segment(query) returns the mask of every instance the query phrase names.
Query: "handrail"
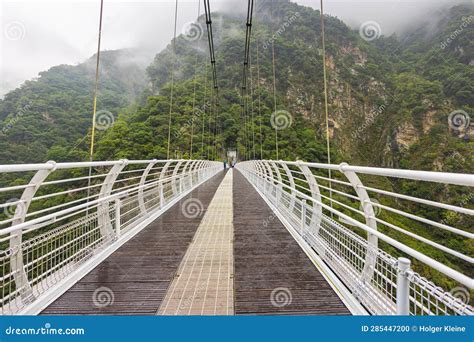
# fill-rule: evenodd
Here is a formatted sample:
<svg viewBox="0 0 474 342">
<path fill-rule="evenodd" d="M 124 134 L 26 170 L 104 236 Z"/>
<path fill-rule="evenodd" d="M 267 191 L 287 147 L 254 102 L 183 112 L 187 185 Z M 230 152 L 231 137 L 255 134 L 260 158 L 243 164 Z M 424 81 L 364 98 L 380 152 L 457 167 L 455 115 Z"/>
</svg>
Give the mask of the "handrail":
<svg viewBox="0 0 474 342">
<path fill-rule="evenodd" d="M 126 190 L 98 199 L 69 208 L 50 214 L 34 219 L 12 226 L 8 228 L 0 229 L 0 236 L 8 234 L 20 230 L 27 230 L 28 227 L 34 225 L 53 219 L 55 219 L 59 216 L 73 212 L 82 209 L 93 206 L 100 203 L 107 202 L 120 198 L 130 193 L 137 191 L 142 188 L 147 188 L 161 183 L 165 183 L 171 180 L 179 179 L 185 176 L 179 175 L 177 176 L 172 176 L 143 185 L 139 186 Z M 197 172 L 198 170 L 190 172 L 193 174 Z"/>
<path fill-rule="evenodd" d="M 440 272 L 472 289 L 474 288 L 474 284 L 473 279 L 421 253 L 410 247 L 405 245 L 394 239 L 372 228 L 365 224 L 360 222 L 349 216 L 325 204 L 321 201 L 319 201 L 295 189 L 299 196 L 309 201 L 316 203 L 325 209 L 336 214 L 349 222 L 365 231 L 375 235 L 382 240 L 420 261 L 432 267 Z M 272 182 L 277 183 L 291 190 L 289 186 L 257 171 L 249 171 L 263 178 L 268 182 Z M 472 257 L 470 261 L 472 262 Z"/>
<path fill-rule="evenodd" d="M 466 269 L 474 260 L 471 255 L 444 240 L 437 241 L 435 236 L 428 236 L 421 230 L 431 228 L 442 229 L 460 241 L 474 237 L 464 223 L 462 227 L 453 227 L 451 222 L 442 218 L 450 212 L 460 215 L 474 216 L 474 210 L 467 206 L 471 196 L 457 198 L 458 203 L 442 203 L 435 199 L 437 194 L 427 199 L 399 193 L 392 182 L 382 181 L 382 189 L 364 185 L 359 176 L 364 175 L 403 179 L 468 187 L 474 186 L 474 175 L 351 166 L 345 163 L 334 165 L 296 161 L 253 160 L 239 163 L 235 166 L 259 192 L 291 232 L 296 235 L 305 250 L 318 255 L 315 260 L 321 260 L 333 272 L 335 283 L 342 281 L 344 288 L 342 292 L 349 290 L 359 302 L 373 314 L 443 314 L 474 315 L 474 309 L 470 303 L 455 295 L 458 290 L 468 293 L 474 286 L 474 282 Z M 459 284 L 450 291 L 445 290 L 427 279 L 432 277 L 432 273 L 426 270 L 434 270 L 447 277 L 443 283 Z M 341 173 L 342 177 L 330 178 L 320 176 L 320 169 L 326 170 L 330 169 Z M 272 172 L 270 166 L 282 171 L 283 178 Z M 466 189 L 456 188 L 460 196 L 466 193 Z M 416 259 L 418 263 L 411 269 L 411 260 L 406 258 Z M 382 249 L 396 253 L 399 260 Z M 364 181 L 372 181 L 374 177 L 364 177 Z M 465 263 L 454 262 L 452 258 L 458 258 Z M 335 187 L 325 186 L 330 182 L 336 183 Z M 383 241 L 382 247 L 378 247 L 378 240 Z M 383 204 L 369 196 L 376 196 Z M 418 242 L 424 246 L 420 248 L 413 241 Z M 447 258 L 436 260 L 444 254 Z M 381 184 L 375 180 L 372 184 Z M 427 267 L 419 267 L 420 263 Z"/>
<path fill-rule="evenodd" d="M 0 165 L 0 173 L 22 172 L 29 171 L 47 170 L 58 169 L 67 169 L 87 167 L 113 166 L 121 163 L 123 161 L 106 161 L 84 162 L 76 162 L 54 163 L 54 164 L 50 162 L 33 164 L 10 164 Z M 127 160 L 127 164 L 131 165 L 136 164 L 144 164 L 149 163 L 153 161 L 160 162 L 165 162 L 168 160 Z M 182 159 L 172 160 L 175 161 L 182 161 Z"/>
<path fill-rule="evenodd" d="M 346 171 L 350 171 L 363 174 L 399 178 L 414 180 L 435 182 L 440 183 L 458 185 L 469 186 L 474 187 L 474 175 L 470 174 L 440 172 L 398 169 L 382 168 L 359 166 L 353 166 L 346 163 L 336 164 L 327 164 L 306 162 L 298 161 L 294 162 L 290 161 L 278 161 L 287 165 L 295 165 L 293 166 L 305 165 L 309 167 L 334 170 L 343 172 Z"/>
</svg>

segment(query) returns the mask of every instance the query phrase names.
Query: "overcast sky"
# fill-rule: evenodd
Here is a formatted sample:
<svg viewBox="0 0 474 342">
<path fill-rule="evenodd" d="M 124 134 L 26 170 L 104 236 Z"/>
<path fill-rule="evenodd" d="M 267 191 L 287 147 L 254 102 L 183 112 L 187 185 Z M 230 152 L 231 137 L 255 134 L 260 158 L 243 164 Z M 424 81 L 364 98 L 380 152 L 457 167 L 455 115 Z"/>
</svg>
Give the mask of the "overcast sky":
<svg viewBox="0 0 474 342">
<path fill-rule="evenodd" d="M 57 64 L 76 64 L 91 56 L 96 51 L 98 21 L 100 0 L 0 0 L 0 26 L 2 30 L 0 37 L 0 97 L 26 80 L 37 76 L 37 73 Z M 166 46 L 173 34 L 174 0 L 139 0 L 135 1 L 105 0 L 102 45 L 102 50 L 134 47 L 146 51 L 151 56 Z M 356 29 L 361 23 L 376 20 L 385 36 L 402 30 L 428 15 L 431 11 L 467 0 L 325 0 L 325 13 L 337 16 Z M 178 33 L 198 16 L 198 0 L 179 0 Z M 246 0 L 211 0 L 211 10 L 233 10 L 245 6 Z M 319 9 L 319 0 L 291 0 L 300 4 Z M 201 0 L 201 14 L 203 9 Z"/>
</svg>

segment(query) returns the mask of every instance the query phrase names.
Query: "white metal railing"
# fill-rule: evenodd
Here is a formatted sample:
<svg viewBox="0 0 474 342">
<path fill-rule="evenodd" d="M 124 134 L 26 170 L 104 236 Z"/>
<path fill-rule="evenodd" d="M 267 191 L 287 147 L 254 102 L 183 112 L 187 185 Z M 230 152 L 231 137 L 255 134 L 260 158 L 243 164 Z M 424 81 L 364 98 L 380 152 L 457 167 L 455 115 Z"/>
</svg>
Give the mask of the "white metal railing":
<svg viewBox="0 0 474 342">
<path fill-rule="evenodd" d="M 237 167 L 304 243 L 310 247 L 352 294 L 371 314 L 457 315 L 470 315 L 474 313 L 470 298 L 474 284 L 471 277 L 473 258 L 466 252 L 473 236 L 474 212 L 472 208 L 474 175 L 351 166 L 347 164 L 333 165 L 314 163 L 265 160 L 241 162 Z M 435 199 L 439 196 L 441 191 L 451 195 L 456 194 L 460 203 L 443 203 Z M 413 195 L 411 189 L 431 196 L 427 198 L 420 198 Z M 454 227 L 452 221 L 460 222 L 463 227 Z M 465 246 L 463 251 L 454 246 Z"/>
<path fill-rule="evenodd" d="M 78 267 L 109 246 L 119 243 L 122 235 L 146 219 L 161 212 L 167 204 L 181 197 L 198 185 L 216 174 L 221 168 L 221 163 L 201 160 L 121 160 L 113 161 L 74 163 L 54 163 L 15 165 L 0 165 L 0 208 L 3 212 L 0 217 L 0 314 L 17 314 L 53 289 L 59 287 Z"/>
</svg>

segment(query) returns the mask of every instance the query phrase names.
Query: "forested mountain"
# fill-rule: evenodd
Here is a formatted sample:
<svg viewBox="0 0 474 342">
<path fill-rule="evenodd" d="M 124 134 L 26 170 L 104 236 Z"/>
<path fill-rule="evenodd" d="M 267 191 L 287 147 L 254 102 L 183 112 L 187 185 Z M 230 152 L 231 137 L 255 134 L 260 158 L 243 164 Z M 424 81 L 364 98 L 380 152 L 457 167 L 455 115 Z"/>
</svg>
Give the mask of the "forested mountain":
<svg viewBox="0 0 474 342">
<path fill-rule="evenodd" d="M 3 100 L 0 100 L 0 163 L 24 163 L 43 162 L 49 159 L 75 161 L 85 160 L 88 143 L 87 135 L 91 125 L 92 97 L 94 86 L 96 57 L 92 56 L 89 60 L 76 66 L 60 65 L 40 73 L 38 78 L 24 83 L 21 87 L 6 94 Z M 134 50 L 121 50 L 119 51 L 105 51 L 101 53 L 101 75 L 99 88 L 98 109 L 102 115 L 98 119 L 105 123 L 112 122 L 122 108 L 128 107 L 143 90 L 146 83 L 145 68 L 136 61 Z"/>
<path fill-rule="evenodd" d="M 174 102 L 172 108 L 172 155 L 190 155 L 191 131 L 195 156 L 216 156 L 226 147 L 238 146 L 241 157 L 259 157 L 262 149 L 264 158 L 275 158 L 275 129 L 271 126 L 273 106 L 272 41 L 275 49 L 276 103 L 284 121 L 291 121 L 290 128 L 278 130 L 279 158 L 326 161 L 322 55 L 319 11 L 280 0 L 271 14 L 269 1 L 260 1 L 256 11 L 251 45 L 247 116 L 241 119 L 240 94 L 245 31 L 242 15 L 213 13 L 219 91 L 218 108 L 212 94 L 206 29 L 203 15 L 191 28 L 191 33 L 176 38 L 176 57 L 170 45 L 156 56 L 146 73 L 134 60 L 135 50 L 107 51 L 102 54 L 98 107 L 108 121 L 117 119 L 119 111 L 123 114 L 110 129 L 99 132 L 97 158 L 166 157 L 171 77 L 173 71 Z M 430 18 L 404 37 L 364 37 L 364 32 L 351 29 L 336 17 L 326 16 L 326 61 L 329 88 L 329 120 L 333 161 L 376 166 L 401 166 L 419 169 L 454 171 L 472 170 L 472 126 L 455 127 L 447 122 L 451 112 L 473 113 L 473 8 L 466 6 L 455 6 L 439 18 Z M 78 66 L 61 65 L 41 73 L 38 79 L 27 82 L 0 101 L 0 161 L 4 163 L 55 160 L 83 160 L 88 146 L 93 91 L 95 56 Z M 216 151 L 212 154 L 214 141 L 218 141 Z"/>
<path fill-rule="evenodd" d="M 472 113 L 472 22 L 472 8 L 455 6 L 441 18 L 430 18 L 437 23 L 423 26 L 406 37 L 383 37 L 369 41 L 336 18 L 328 16 L 326 20 L 326 42 L 329 91 L 329 112 L 333 161 L 376 166 L 402 166 L 428 170 L 463 171 L 472 170 L 472 128 L 466 126 L 459 129 L 448 123 L 449 114 L 455 111 Z M 260 140 L 263 144 L 263 158 L 275 158 L 275 131 L 271 125 L 271 115 L 273 111 L 273 86 L 271 41 L 275 46 L 277 110 L 288 111 L 291 128 L 278 130 L 280 158 L 326 161 L 324 143 L 325 128 L 322 61 L 319 12 L 293 3 L 279 2 L 272 20 L 267 3 L 263 2 L 258 9 L 253 29 L 249 91 L 254 95 L 249 101 L 246 120 L 241 118 L 240 95 L 244 38 L 244 27 L 242 17 L 219 13 L 214 14 L 216 55 L 219 90 L 219 122 L 222 126 L 216 140 L 219 147 L 238 146 L 241 156 L 245 156 L 245 140 L 252 142 L 247 146 L 252 153 L 255 144 L 256 157 L 260 157 Z M 172 151 L 188 157 L 192 130 L 195 155 L 207 155 L 207 141 L 213 141 L 213 135 L 209 136 L 209 127 L 214 128 L 214 107 L 210 105 L 210 70 L 207 70 L 207 86 L 204 66 L 208 63 L 207 40 L 204 21 L 202 16 L 195 27 L 195 36 L 180 36 L 176 41 L 176 58 L 170 46 L 156 56 L 148 71 L 152 86 L 146 104 L 117 122 L 113 129 L 108 130 L 98 149 L 100 158 L 166 156 L 171 71 L 174 70 L 174 102 L 172 110 Z M 202 124 L 204 118 L 204 146 L 195 142 L 202 142 Z M 449 39 L 460 26 L 464 31 Z M 192 122 L 193 102 L 197 114 Z M 259 51 L 257 66 L 257 39 Z"/>
</svg>

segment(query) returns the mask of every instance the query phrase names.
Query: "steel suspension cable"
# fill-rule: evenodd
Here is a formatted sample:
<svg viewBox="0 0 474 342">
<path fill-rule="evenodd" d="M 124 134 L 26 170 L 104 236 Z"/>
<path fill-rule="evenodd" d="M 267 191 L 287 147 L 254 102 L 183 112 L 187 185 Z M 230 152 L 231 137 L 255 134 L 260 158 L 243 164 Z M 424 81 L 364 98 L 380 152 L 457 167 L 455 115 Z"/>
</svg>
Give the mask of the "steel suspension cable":
<svg viewBox="0 0 474 342">
<path fill-rule="evenodd" d="M 210 55 L 210 59 L 212 70 L 213 85 L 214 89 L 218 90 L 217 78 L 216 65 L 213 36 L 212 23 L 212 21 L 210 7 L 209 0 L 204 0 L 205 14 L 206 20 L 206 24 L 208 36 L 209 49 Z"/>
<path fill-rule="evenodd" d="M 92 119 L 91 138 L 89 154 L 89 161 L 91 162 L 93 161 L 94 145 L 96 125 L 97 103 L 98 92 L 99 84 L 99 75 L 100 59 L 101 39 L 103 16 L 103 0 L 101 0 L 100 7 L 99 18 L 98 39 L 96 59 L 95 82 L 94 92 L 93 97 L 93 112 Z M 88 174 L 87 201 L 89 201 L 90 194 L 90 190 L 92 171 L 92 167 L 89 167 Z"/>
<path fill-rule="evenodd" d="M 194 126 L 195 115 L 196 101 L 196 71 L 195 72 L 193 76 L 193 106 L 192 113 L 191 128 L 190 149 L 190 154 L 189 159 L 193 159 L 193 146 Z M 200 12 L 200 0 L 198 0 L 198 7 L 197 20 L 199 20 Z M 195 70 L 198 70 L 197 69 L 199 58 L 198 54 L 197 56 L 196 54 Z M 199 42 L 199 39 L 196 41 Z"/>
<path fill-rule="evenodd" d="M 212 129 L 213 138 L 212 155 L 212 157 L 213 161 L 216 157 L 216 139 L 217 121 L 217 105 L 216 96 L 214 96 L 213 107 L 214 108 L 213 113 L 213 117 L 214 119 Z"/>
<path fill-rule="evenodd" d="M 244 58 L 242 74 L 242 87 L 241 96 L 243 104 L 242 108 L 244 112 L 242 112 L 244 121 L 245 133 L 246 157 L 250 160 L 250 151 L 249 147 L 250 141 L 248 130 L 248 80 L 247 75 L 249 71 L 249 62 L 250 52 L 251 34 L 252 22 L 254 6 L 254 0 L 248 0 L 247 12 L 246 23 L 246 32 L 245 43 Z"/>
<path fill-rule="evenodd" d="M 214 160 L 217 156 L 216 154 L 217 150 L 217 146 L 216 142 L 217 136 L 216 138 L 217 132 L 217 122 L 218 118 L 217 97 L 217 88 L 214 93 L 213 102 L 213 110 L 212 135 L 213 141 L 211 149 L 212 153 L 212 159 Z"/>
<path fill-rule="evenodd" d="M 173 103 L 174 89 L 174 71 L 176 63 L 176 38 L 177 24 L 178 4 L 178 0 L 175 0 L 175 4 L 174 25 L 174 32 L 172 46 L 173 64 L 171 70 L 171 78 L 170 101 L 169 109 L 168 126 L 168 138 L 167 155 L 167 159 L 170 159 L 171 132 L 172 114 Z"/>
<path fill-rule="evenodd" d="M 328 90 L 327 81 L 326 60 L 325 37 L 324 19 L 323 4 L 323 0 L 320 0 L 321 12 L 320 10 L 321 22 L 321 31 L 323 66 L 323 72 L 324 94 L 325 111 L 326 131 L 326 140 L 327 154 L 328 164 L 331 164 L 330 143 L 329 125 L 328 102 Z M 330 190 L 329 194 L 330 196 L 331 208 L 333 207 L 332 192 L 332 183 L 333 182 L 329 181 L 329 186 Z M 330 180 L 332 175 L 331 169 L 328 169 L 328 176 Z M 333 217 L 333 213 L 331 211 L 331 217 Z"/>
<path fill-rule="evenodd" d="M 207 159 L 209 160 L 211 156 L 210 152 L 209 151 L 211 144 L 211 119 L 213 115 L 213 109 L 214 93 L 214 89 L 215 88 L 211 87 L 210 100 L 210 110 L 208 120 L 208 135 L 207 154 Z"/>
<path fill-rule="evenodd" d="M 257 86 L 258 102 L 259 122 L 260 154 L 260 159 L 263 159 L 263 139 L 262 128 L 262 124 L 261 101 L 261 97 L 259 85 L 260 83 L 260 75 L 259 54 L 259 36 L 258 31 L 257 29 L 256 40 L 256 54 L 257 76 L 257 83 L 256 88 Z M 257 0 L 255 0 L 255 6 L 257 6 Z"/>
<path fill-rule="evenodd" d="M 247 86 L 245 56 L 244 58 L 244 66 L 242 70 L 242 75 L 241 96 L 241 120 L 244 132 L 245 157 L 247 160 L 248 158 L 248 140 L 247 123 L 246 110 L 247 112 L 246 105 L 247 105 L 246 100 L 246 92 Z"/>
<path fill-rule="evenodd" d="M 205 159 L 204 141 L 205 123 L 205 116 L 207 109 L 208 105 L 207 98 L 207 90 L 208 72 L 208 68 L 206 64 L 205 69 L 205 81 L 204 94 L 203 113 L 201 113 L 202 117 L 202 124 L 201 143 L 201 151 L 202 149 L 201 155 L 201 159 Z"/>
<path fill-rule="evenodd" d="M 252 147 L 253 159 L 255 159 L 255 139 L 254 118 L 254 91 L 252 82 L 253 82 L 252 66 L 251 61 L 252 63 L 251 57 L 249 54 L 249 62 L 250 80 L 249 82 L 250 86 L 251 110 L 251 120 L 252 140 Z"/>
<path fill-rule="evenodd" d="M 213 36 L 212 23 L 211 12 L 210 7 L 209 0 L 204 0 L 204 5 L 208 38 L 209 49 L 211 66 L 212 68 L 213 90 L 211 98 L 212 100 L 215 96 L 217 104 L 217 99 L 219 98 L 218 93 L 218 88 L 217 75 L 215 55 Z M 209 140 L 211 133 L 211 121 L 212 114 L 209 120 Z M 214 128 L 214 150 L 216 149 L 215 132 Z M 211 101 L 211 109 L 213 105 L 213 101 Z M 215 120 L 217 120 L 217 116 L 214 116 Z M 209 143 L 210 146 L 210 140 Z"/>
<path fill-rule="evenodd" d="M 274 19 L 274 15 L 273 0 L 271 2 L 271 15 L 272 21 L 271 26 L 272 40 L 271 38 L 272 44 L 271 42 L 272 58 L 272 62 L 273 84 L 273 94 L 274 110 L 273 115 L 276 116 L 277 107 L 276 94 L 276 77 L 275 62 L 274 35 L 274 25 L 273 21 Z M 276 124 L 275 125 L 275 140 L 276 160 L 280 159 L 279 158 L 279 154 L 278 135 L 278 128 Z"/>
<path fill-rule="evenodd" d="M 98 41 L 96 59 L 95 81 L 95 85 L 93 99 L 93 112 L 92 125 L 91 138 L 89 158 L 91 162 L 93 158 L 94 148 L 95 133 L 96 125 L 97 101 L 98 94 L 99 80 L 100 53 L 101 43 L 101 37 L 103 17 L 103 0 L 101 0 L 100 7 L 99 22 L 98 37 Z"/>
</svg>

